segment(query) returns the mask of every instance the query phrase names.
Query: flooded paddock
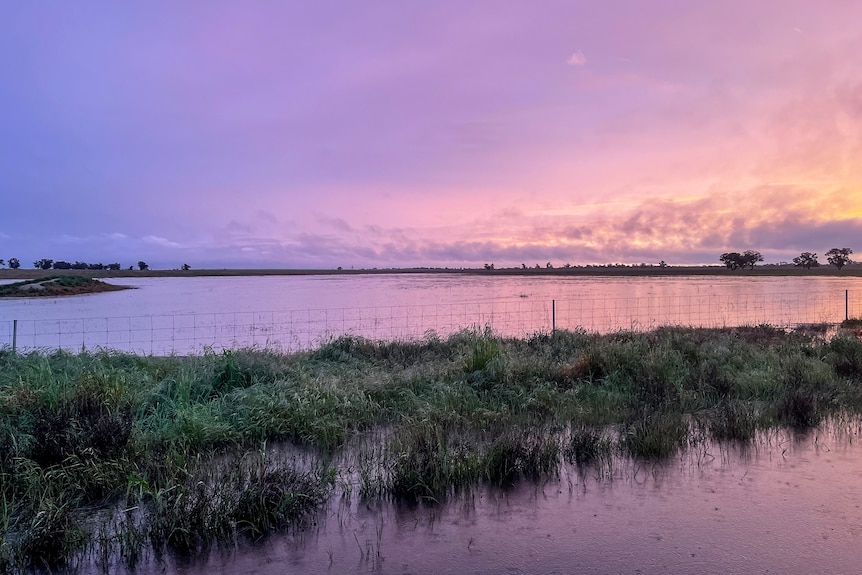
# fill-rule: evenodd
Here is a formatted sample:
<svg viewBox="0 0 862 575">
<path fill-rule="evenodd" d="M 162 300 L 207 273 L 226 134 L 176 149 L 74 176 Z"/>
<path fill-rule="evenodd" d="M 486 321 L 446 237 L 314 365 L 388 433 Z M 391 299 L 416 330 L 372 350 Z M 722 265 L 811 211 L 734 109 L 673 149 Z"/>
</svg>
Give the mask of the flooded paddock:
<svg viewBox="0 0 862 575">
<path fill-rule="evenodd" d="M 583 329 L 605 333 L 622 329 L 644 331 L 667 325 L 714 327 L 767 324 L 781 327 L 834 323 L 862 314 L 862 277 L 720 277 L 708 276 L 634 277 L 498 276 L 447 274 L 383 274 L 379 275 L 156 278 L 116 278 L 111 283 L 139 288 L 70 298 L 10 298 L 0 302 L 0 347 L 17 345 L 18 349 L 62 348 L 73 351 L 104 348 L 155 355 L 197 353 L 207 350 L 255 346 L 288 351 L 314 348 L 340 335 L 354 335 L 376 340 L 417 340 L 432 332 L 444 337 L 460 330 L 489 327 L 501 335 L 519 337 L 555 329 Z"/>
<path fill-rule="evenodd" d="M 229 574 L 417 574 L 642 574 L 857 573 L 862 522 L 862 465 L 858 423 L 833 423 L 815 430 L 800 432 L 789 430 L 763 432 L 749 445 L 703 443 L 661 462 L 638 461 L 618 456 L 593 466 L 562 465 L 556 478 L 538 482 L 523 480 L 508 488 L 484 486 L 450 497 L 444 503 L 411 505 L 361 499 L 355 490 L 350 495 L 335 495 L 326 510 L 303 532 L 272 536 L 251 545 L 240 544 L 228 549 L 213 550 L 205 557 L 189 561 L 168 558 L 165 563 L 143 562 L 136 573 Z"/>
</svg>

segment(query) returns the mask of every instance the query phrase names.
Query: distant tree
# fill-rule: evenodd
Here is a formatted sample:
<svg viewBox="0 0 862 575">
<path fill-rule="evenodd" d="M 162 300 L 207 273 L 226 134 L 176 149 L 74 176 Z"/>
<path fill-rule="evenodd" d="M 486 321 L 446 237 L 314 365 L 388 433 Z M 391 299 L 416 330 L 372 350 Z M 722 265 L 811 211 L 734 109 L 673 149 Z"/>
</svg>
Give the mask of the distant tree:
<svg viewBox="0 0 862 575">
<path fill-rule="evenodd" d="M 105 269 L 112 270 L 116 271 L 121 269 L 121 264 L 117 263 L 110 263 L 105 266 Z"/>
<path fill-rule="evenodd" d="M 20 267 L 20 263 L 18 259 L 13 257 L 9 259 L 8 263 L 8 267 L 11 269 L 17 269 Z"/>
<path fill-rule="evenodd" d="M 93 264 L 87 264 L 87 269 L 92 270 L 101 270 L 105 269 L 105 265 L 101 263 L 97 263 Z"/>
<path fill-rule="evenodd" d="M 546 267 L 546 269 L 553 269 L 554 266 L 553 266 L 551 262 L 547 262 Z"/>
<path fill-rule="evenodd" d="M 754 265 L 759 262 L 763 262 L 763 257 L 760 252 L 752 250 L 746 250 L 743 254 L 742 258 L 742 262 L 743 266 L 747 265 L 751 269 L 753 269 Z"/>
<path fill-rule="evenodd" d="M 89 265 L 85 262 L 77 261 L 73 264 L 71 264 L 71 268 L 73 269 L 80 270 L 84 270 L 88 269 Z"/>
<path fill-rule="evenodd" d="M 540 265 L 538 263 L 536 264 L 535 265 L 535 269 L 541 269 Z"/>
<path fill-rule="evenodd" d="M 2 259 L 0 259 L 0 267 L 6 266 L 5 265 L 5 261 Z"/>
<path fill-rule="evenodd" d="M 67 270 L 72 268 L 72 264 L 68 262 L 64 261 L 57 261 L 53 263 L 53 269 L 58 270 Z"/>
<path fill-rule="evenodd" d="M 184 271 L 188 271 L 192 268 L 186 263 L 184 263 L 181 269 Z M 342 268 L 340 265 L 338 268 L 339 272 Z"/>
<path fill-rule="evenodd" d="M 658 265 L 659 265 L 660 268 L 664 268 L 668 267 L 668 264 L 663 260 L 661 260 Z"/>
<path fill-rule="evenodd" d="M 138 267 L 140 271 L 148 270 L 148 264 L 147 264 L 143 261 L 139 261 L 137 264 Z"/>
<path fill-rule="evenodd" d="M 797 257 L 793 258 L 793 264 L 798 267 L 804 267 L 809 270 L 812 267 L 819 267 L 820 264 L 817 258 L 817 254 L 810 252 L 803 252 Z"/>
<path fill-rule="evenodd" d="M 733 252 L 725 253 L 720 256 L 720 259 L 729 269 L 734 270 L 745 268 L 747 266 L 752 269 L 757 262 L 763 261 L 763 257 L 759 252 L 752 250 L 747 250 L 743 253 Z"/>
<path fill-rule="evenodd" d="M 54 263 L 52 259 L 44 259 L 44 258 L 34 262 L 34 268 L 38 269 L 47 270 L 51 269 L 52 265 Z"/>
<path fill-rule="evenodd" d="M 854 252 L 849 248 L 831 248 L 826 254 L 829 264 L 833 265 L 840 270 L 846 265 L 852 263 L 852 261 L 849 256 Z"/>
<path fill-rule="evenodd" d="M 570 269 L 571 268 L 571 264 L 567 262 L 568 263 L 565 263 L 563 267 L 566 269 Z"/>
<path fill-rule="evenodd" d="M 521 269 L 527 269 L 527 267 L 525 263 L 522 263 L 521 265 Z"/>
<path fill-rule="evenodd" d="M 725 264 L 728 269 L 734 270 L 739 269 L 742 265 L 743 259 L 743 255 L 737 252 L 729 252 L 721 255 L 719 259 Z"/>
</svg>

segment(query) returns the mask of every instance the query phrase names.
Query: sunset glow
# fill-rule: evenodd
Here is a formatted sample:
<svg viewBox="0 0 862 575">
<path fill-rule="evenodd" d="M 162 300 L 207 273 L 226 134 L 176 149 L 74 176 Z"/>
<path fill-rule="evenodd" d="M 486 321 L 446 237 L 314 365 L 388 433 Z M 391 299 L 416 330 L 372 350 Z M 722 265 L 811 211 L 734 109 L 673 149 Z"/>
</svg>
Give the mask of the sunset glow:
<svg viewBox="0 0 862 575">
<path fill-rule="evenodd" d="M 721 252 L 757 249 L 772 263 L 838 246 L 862 249 L 862 110 L 862 3 L 836 0 L 662 2 L 610 1 L 345 2 L 274 2 L 233 2 L 61 3 L 5 2 L 0 10 L 0 258 L 18 257 L 26 268 L 37 258 L 133 263 L 143 258 L 154 267 L 403 267 L 611 263 L 717 264 Z"/>
</svg>

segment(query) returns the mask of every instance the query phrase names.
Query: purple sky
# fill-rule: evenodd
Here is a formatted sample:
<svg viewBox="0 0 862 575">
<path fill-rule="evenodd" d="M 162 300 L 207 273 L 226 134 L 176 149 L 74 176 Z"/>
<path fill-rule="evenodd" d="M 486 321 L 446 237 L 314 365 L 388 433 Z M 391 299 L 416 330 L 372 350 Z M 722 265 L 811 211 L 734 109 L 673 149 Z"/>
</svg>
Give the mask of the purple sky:
<svg viewBox="0 0 862 575">
<path fill-rule="evenodd" d="M 661 0 L 426 1 L 78 2 L 6 0 L 0 11 L 0 258 L 18 257 L 25 268 L 41 257 L 132 265 L 142 258 L 154 267 L 359 267 L 572 264 L 624 262 L 716 263 L 724 251 L 760 250 L 768 262 L 787 261 L 804 250 L 822 254 L 831 247 L 858 247 L 862 220 L 862 2 L 847 0 Z"/>
</svg>

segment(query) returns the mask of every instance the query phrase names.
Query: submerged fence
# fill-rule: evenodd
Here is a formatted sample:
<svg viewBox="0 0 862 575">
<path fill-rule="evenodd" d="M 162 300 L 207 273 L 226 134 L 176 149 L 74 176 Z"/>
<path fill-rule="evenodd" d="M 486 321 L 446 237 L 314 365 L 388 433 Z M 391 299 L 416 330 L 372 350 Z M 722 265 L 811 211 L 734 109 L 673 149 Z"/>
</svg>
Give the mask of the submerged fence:
<svg viewBox="0 0 862 575">
<path fill-rule="evenodd" d="M 522 336 L 559 329 L 581 329 L 603 333 L 620 330 L 647 331 L 661 326 L 720 327 L 766 324 L 778 327 L 793 327 L 806 324 L 836 324 L 845 319 L 862 315 L 862 293 L 847 291 L 834 292 L 802 292 L 731 296 L 716 294 L 633 298 L 585 298 L 541 301 L 519 298 L 454 303 L 323 309 L 46 319 L 0 318 L 0 347 L 26 351 L 36 349 L 108 349 L 158 355 L 199 353 L 208 348 L 217 350 L 253 346 L 292 351 L 314 348 L 340 335 L 354 335 L 376 340 L 416 340 L 433 333 L 443 337 L 463 329 L 488 328 L 503 336 Z"/>
</svg>

